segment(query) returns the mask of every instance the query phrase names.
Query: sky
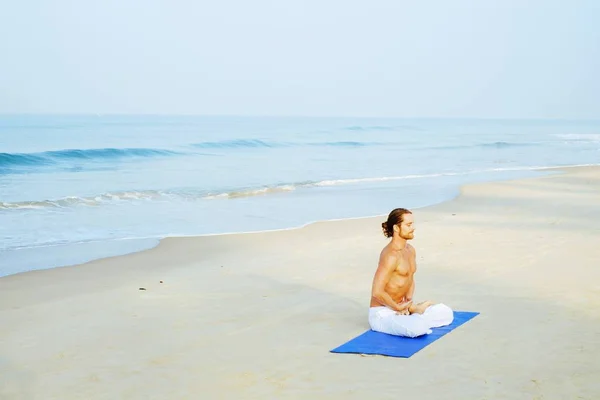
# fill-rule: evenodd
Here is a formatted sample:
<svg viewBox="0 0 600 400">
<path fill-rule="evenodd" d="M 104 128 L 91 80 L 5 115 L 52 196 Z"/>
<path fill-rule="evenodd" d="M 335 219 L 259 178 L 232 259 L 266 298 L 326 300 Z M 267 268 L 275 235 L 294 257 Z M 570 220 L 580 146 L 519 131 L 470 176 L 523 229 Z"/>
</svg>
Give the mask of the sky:
<svg viewBox="0 0 600 400">
<path fill-rule="evenodd" d="M 95 1 L 73 0 L 0 0 L 0 113 L 190 114 L 203 115 L 279 115 L 310 116 L 600 119 L 600 0 L 555 0 L 441 0 L 421 1 L 387 0 L 219 0 L 111 0 Z"/>
</svg>

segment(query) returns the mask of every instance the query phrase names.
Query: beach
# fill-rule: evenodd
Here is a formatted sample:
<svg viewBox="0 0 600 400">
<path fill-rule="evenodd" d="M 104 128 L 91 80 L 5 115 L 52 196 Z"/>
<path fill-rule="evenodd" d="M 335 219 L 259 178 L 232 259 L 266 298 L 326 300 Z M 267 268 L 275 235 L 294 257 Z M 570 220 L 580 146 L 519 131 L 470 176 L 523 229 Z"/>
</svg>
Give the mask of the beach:
<svg viewBox="0 0 600 400">
<path fill-rule="evenodd" d="M 479 316 L 408 358 L 329 353 L 334 348 L 368 330 L 367 316 L 371 284 L 380 250 L 387 242 L 380 229 L 385 216 L 317 222 L 299 228 L 240 234 L 165 238 L 153 249 L 67 267 L 21 273 L 0 278 L 0 399 L 302 399 L 311 397 L 333 399 L 411 398 L 428 399 L 599 399 L 600 273 L 600 167 L 560 168 L 545 176 L 461 186 L 460 195 L 450 201 L 414 210 L 416 225 L 415 245 L 418 265 L 415 299 L 442 302 L 455 310 L 480 312 Z"/>
</svg>

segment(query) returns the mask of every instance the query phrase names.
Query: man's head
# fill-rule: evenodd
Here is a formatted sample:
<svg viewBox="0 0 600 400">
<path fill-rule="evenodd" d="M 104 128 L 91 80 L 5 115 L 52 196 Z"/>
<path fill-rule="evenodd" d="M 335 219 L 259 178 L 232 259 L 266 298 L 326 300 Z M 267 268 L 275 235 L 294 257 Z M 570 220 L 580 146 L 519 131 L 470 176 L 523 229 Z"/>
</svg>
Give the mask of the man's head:
<svg viewBox="0 0 600 400">
<path fill-rule="evenodd" d="M 386 221 L 382 223 L 382 228 L 384 236 L 388 237 L 398 237 L 407 240 L 414 239 L 414 221 L 412 213 L 410 210 L 402 208 L 396 208 L 390 212 Z"/>
</svg>

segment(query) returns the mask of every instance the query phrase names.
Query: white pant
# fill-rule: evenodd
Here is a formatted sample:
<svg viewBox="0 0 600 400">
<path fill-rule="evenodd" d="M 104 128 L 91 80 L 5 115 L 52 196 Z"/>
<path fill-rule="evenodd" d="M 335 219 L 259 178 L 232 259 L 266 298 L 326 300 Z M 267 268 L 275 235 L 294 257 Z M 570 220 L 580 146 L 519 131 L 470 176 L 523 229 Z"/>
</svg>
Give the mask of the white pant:
<svg viewBox="0 0 600 400">
<path fill-rule="evenodd" d="M 372 330 L 393 335 L 409 337 L 416 337 L 432 333 L 431 328 L 445 326 L 451 324 L 454 316 L 452 309 L 443 304 L 435 304 L 427 308 L 423 314 L 399 315 L 393 310 L 384 306 L 369 308 L 369 324 Z"/>
</svg>

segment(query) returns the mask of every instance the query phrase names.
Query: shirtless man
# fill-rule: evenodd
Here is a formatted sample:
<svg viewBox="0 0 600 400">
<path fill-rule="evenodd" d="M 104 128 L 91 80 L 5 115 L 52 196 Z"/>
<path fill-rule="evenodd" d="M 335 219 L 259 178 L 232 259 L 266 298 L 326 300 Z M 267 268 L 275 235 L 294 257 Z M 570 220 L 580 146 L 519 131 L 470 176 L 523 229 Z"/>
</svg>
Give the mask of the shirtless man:
<svg viewBox="0 0 600 400">
<path fill-rule="evenodd" d="M 386 221 L 382 223 L 383 234 L 392 240 L 381 251 L 378 267 L 373 280 L 369 316 L 369 323 L 372 330 L 399 336 L 415 337 L 431 333 L 431 328 L 449 325 L 453 320 L 453 311 L 444 304 L 435 304 L 429 300 L 416 304 L 412 303 L 415 286 L 414 275 L 416 271 L 416 251 L 407 241 L 414 238 L 414 218 L 411 211 L 402 208 L 398 208 L 391 211 Z"/>
</svg>

